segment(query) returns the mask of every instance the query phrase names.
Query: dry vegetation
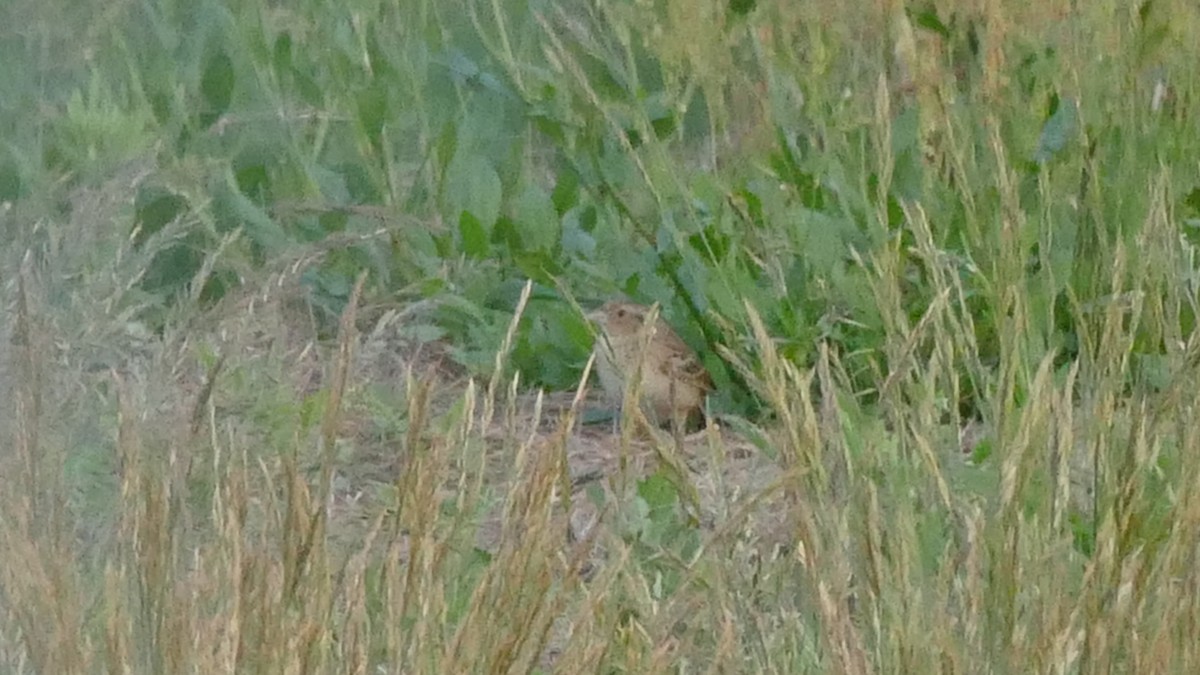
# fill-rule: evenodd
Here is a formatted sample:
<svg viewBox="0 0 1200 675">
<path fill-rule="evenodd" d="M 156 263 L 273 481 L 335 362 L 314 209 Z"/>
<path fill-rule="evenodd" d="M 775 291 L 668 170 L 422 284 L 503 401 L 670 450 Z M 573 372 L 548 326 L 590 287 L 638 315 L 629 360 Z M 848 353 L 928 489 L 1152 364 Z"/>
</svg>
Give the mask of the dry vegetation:
<svg viewBox="0 0 1200 675">
<path fill-rule="evenodd" d="M 1132 30 L 1099 8 L 988 2 L 929 9 L 863 2 L 851 21 L 842 2 L 762 2 L 734 17 L 723 3 L 560 3 L 531 19 L 538 38 L 509 34 L 500 3 L 465 2 L 462 9 L 516 98 L 542 96 L 536 77 L 553 77 L 567 103 L 555 129 L 596 124 L 628 160 L 628 182 L 586 197 L 611 206 L 591 231 L 602 251 L 606 226 L 664 257 L 685 248 L 674 267 L 635 270 L 598 258 L 527 283 L 479 350 L 478 325 L 432 332 L 440 308 L 489 305 L 470 293 L 511 280 L 487 275 L 527 260 L 472 252 L 468 225 L 437 245 L 460 246 L 399 291 L 354 265 L 335 314 L 320 297 L 343 250 L 379 245 L 396 269 L 416 259 L 407 231 L 448 227 L 436 213 L 396 216 L 439 182 L 411 157 L 383 159 L 382 184 L 413 183 L 361 226 L 271 249 L 244 227 L 215 236 L 170 302 L 145 289 L 159 254 L 212 214 L 197 205 L 145 241 L 126 227 L 141 189 L 168 173 L 181 194 L 200 195 L 199 158 L 169 162 L 145 148 L 95 176 L 37 184 L 48 193 L 4 202 L 0 298 L 0 668 L 4 673 L 763 673 L 1200 673 L 1200 449 L 1196 266 L 1189 195 L 1200 195 L 1194 64 L 1200 16 L 1184 2 L 1144 3 Z M 708 366 L 727 390 L 743 387 L 707 429 L 685 437 L 650 428 L 636 411 L 598 423 L 585 369 L 547 350 L 544 370 L 528 376 L 530 333 L 546 322 L 543 291 L 566 316 L 579 314 L 570 289 L 613 290 L 593 277 L 606 271 L 696 296 L 667 306 L 676 324 L 703 319 Z M 634 36 L 663 69 L 664 88 L 706 96 L 705 134 L 634 148 L 633 127 L 652 137 L 651 119 L 596 89 L 598 55 Z M 819 232 L 797 242 L 793 229 L 837 200 L 885 235 L 839 242 L 839 265 L 785 264 L 782 251 L 823 245 Z M 778 153 L 800 136 L 829 144 L 813 154 L 827 195 L 772 222 L 769 194 L 744 187 L 760 179 L 795 201 L 807 199 Z M 718 205 L 728 203 L 733 254 L 699 263 L 681 232 L 719 171 Z M 535 387 L 568 370 L 580 385 L 547 392 Z M 682 229 L 658 235 L 642 215 L 659 213 Z M 272 28 L 301 20 L 279 8 L 261 15 Z M 218 298 L 204 296 L 210 279 L 237 278 Z M 1048 90 L 1055 110 L 1022 116 Z M 532 183 L 554 170 L 531 159 Z M 827 307 L 788 304 L 805 292 Z M 531 52 L 548 61 L 545 72 L 522 60 Z M 441 295 L 411 291 L 434 279 Z"/>
</svg>

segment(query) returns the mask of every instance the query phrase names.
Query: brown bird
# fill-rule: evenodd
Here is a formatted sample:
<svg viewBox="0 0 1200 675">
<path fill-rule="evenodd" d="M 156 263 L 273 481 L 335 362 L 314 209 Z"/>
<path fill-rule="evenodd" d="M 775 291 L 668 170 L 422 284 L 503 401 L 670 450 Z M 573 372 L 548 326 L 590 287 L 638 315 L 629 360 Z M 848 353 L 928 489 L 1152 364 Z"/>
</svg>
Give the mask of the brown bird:
<svg viewBox="0 0 1200 675">
<path fill-rule="evenodd" d="M 657 424 L 685 426 L 703 411 L 706 394 L 713 389 L 712 380 L 695 353 L 658 314 L 656 309 L 628 302 L 610 301 L 587 316 L 600 327 L 595 341 L 596 371 L 607 396 L 618 403 L 624 400 L 628 379 L 640 370 L 641 383 L 640 392 L 644 410 Z"/>
</svg>

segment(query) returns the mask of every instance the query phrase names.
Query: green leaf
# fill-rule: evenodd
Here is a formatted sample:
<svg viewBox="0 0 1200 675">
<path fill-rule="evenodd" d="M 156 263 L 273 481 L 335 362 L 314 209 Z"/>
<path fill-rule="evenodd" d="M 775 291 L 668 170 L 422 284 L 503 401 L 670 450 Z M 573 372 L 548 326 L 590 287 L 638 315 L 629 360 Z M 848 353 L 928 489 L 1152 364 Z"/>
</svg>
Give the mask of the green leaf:
<svg viewBox="0 0 1200 675">
<path fill-rule="evenodd" d="M 200 89 L 206 108 L 201 117 L 202 125 L 207 126 L 223 115 L 229 108 L 232 98 L 232 94 L 235 82 L 235 75 L 232 61 L 225 52 L 221 50 L 212 55 L 206 63 L 202 75 Z"/>
<path fill-rule="evenodd" d="M 213 207 L 219 219 L 224 221 L 223 231 L 241 226 L 249 238 L 268 256 L 278 253 L 285 247 L 289 240 L 285 232 L 269 215 L 265 210 L 238 190 L 234 176 L 232 171 L 226 171 L 225 184 L 214 190 Z"/>
<path fill-rule="evenodd" d="M 513 216 L 519 227 L 520 238 L 526 251 L 535 250 L 548 251 L 557 246 L 561 227 L 557 212 L 549 194 L 538 186 L 530 184 L 526 186 L 514 204 Z"/>
<path fill-rule="evenodd" d="M 595 210 L 593 206 L 589 206 L 572 208 L 562 218 L 562 246 L 565 253 L 587 259 L 593 258 L 596 250 L 596 241 L 592 234 L 584 226 L 589 216 L 594 224 Z"/>
<path fill-rule="evenodd" d="M 636 167 L 623 148 L 618 146 L 613 142 L 606 141 L 603 151 L 597 158 L 596 166 L 599 170 L 602 179 L 613 186 L 619 188 L 624 188 L 635 181 Z"/>
<path fill-rule="evenodd" d="M 542 251 L 533 251 L 514 254 L 514 262 L 524 275 L 540 283 L 552 285 L 555 277 L 562 274 L 563 270 L 555 258 Z"/>
<path fill-rule="evenodd" d="M 139 229 L 134 242 L 137 246 L 144 244 L 147 239 L 184 213 L 188 207 L 188 202 L 184 197 L 160 187 L 149 187 L 140 189 L 135 201 L 135 222 Z"/>
<path fill-rule="evenodd" d="M 292 72 L 295 79 L 296 87 L 303 101 L 309 105 L 318 108 L 323 108 L 325 105 L 325 95 L 324 91 L 311 76 L 301 70 L 297 69 Z"/>
<path fill-rule="evenodd" d="M 16 162 L 7 160 L 0 164 L 0 201 L 15 201 L 26 194 L 28 186 L 24 185 L 20 169 Z"/>
<path fill-rule="evenodd" d="M 1182 198 L 1181 204 L 1188 209 L 1190 215 L 1200 215 L 1200 187 L 1193 187 L 1183 199 Z"/>
<path fill-rule="evenodd" d="M 469 256 L 479 258 L 485 257 L 489 254 L 488 235 L 485 229 L 478 219 L 470 211 L 462 211 L 459 220 L 459 234 L 460 240 L 459 244 L 461 251 Z"/>
<path fill-rule="evenodd" d="M 276 39 L 273 46 L 273 65 L 277 74 L 291 73 L 292 65 L 292 40 L 289 33 L 283 32 Z"/>
<path fill-rule="evenodd" d="M 444 166 L 448 166 L 457 155 L 458 141 L 458 129 L 456 124 L 452 120 L 447 120 L 438 136 L 437 140 L 433 147 L 434 153 L 434 157 Z"/>
<path fill-rule="evenodd" d="M 914 20 L 915 25 L 931 31 L 946 39 L 950 39 L 950 30 L 937 14 L 936 8 L 928 7 L 914 12 L 910 10 L 910 14 Z"/>
<path fill-rule="evenodd" d="M 554 206 L 559 214 L 563 214 L 577 205 L 579 200 L 579 178 L 577 173 L 571 170 L 565 170 L 560 173 L 552 195 Z"/>
<path fill-rule="evenodd" d="M 377 204 L 383 200 L 380 190 L 381 186 L 376 183 L 371 173 L 361 162 L 347 161 L 330 168 L 339 173 L 346 188 L 348 203 L 359 204 Z"/>
<path fill-rule="evenodd" d="M 811 154 L 811 143 L 804 135 L 793 135 L 782 130 L 778 132 L 778 151 L 772 154 L 770 161 L 771 167 L 782 181 L 790 185 L 796 192 L 800 200 L 805 206 L 818 211 L 824 210 L 826 202 L 825 192 L 818 177 L 804 168 L 803 161 L 804 156 Z"/>
<path fill-rule="evenodd" d="M 1076 101 L 1070 98 L 1059 100 L 1055 96 L 1056 105 L 1052 105 L 1053 111 L 1047 119 L 1043 127 L 1034 156 L 1034 161 L 1038 164 L 1045 164 L 1062 151 L 1075 133 L 1078 125 L 1078 111 Z"/>
<path fill-rule="evenodd" d="M 255 144 L 242 149 L 232 161 L 235 181 L 238 190 L 251 198 L 262 201 L 270 200 L 271 174 L 270 169 L 279 159 L 278 149 Z"/>
<path fill-rule="evenodd" d="M 204 259 L 202 252 L 204 244 L 201 238 L 193 234 L 188 236 L 180 243 L 170 245 L 155 254 L 141 281 L 142 288 L 151 292 L 161 293 L 166 297 L 183 290 L 200 269 Z"/>
<path fill-rule="evenodd" d="M 376 82 L 359 92 L 356 98 L 356 107 L 357 117 L 362 129 L 373 145 L 378 146 L 381 132 L 388 114 L 388 101 L 386 88 Z"/>
<path fill-rule="evenodd" d="M 674 110 L 656 99 L 647 103 L 647 115 L 656 138 L 661 139 L 669 137 L 679 127 L 679 119 Z"/>
<path fill-rule="evenodd" d="M 678 499 L 678 490 L 672 481 L 662 473 L 655 473 L 638 482 L 637 489 L 638 494 L 646 503 L 652 512 L 658 509 L 668 508 L 674 505 Z"/>
<path fill-rule="evenodd" d="M 731 13 L 737 16 L 744 16 L 754 9 L 757 3 L 757 0 L 730 0 L 729 9 Z"/>
<path fill-rule="evenodd" d="M 819 273 L 828 273 L 838 261 L 842 259 L 845 253 L 845 248 L 836 221 L 824 214 L 801 207 L 794 210 L 794 217 L 799 233 L 800 245 L 806 262 Z"/>
<path fill-rule="evenodd" d="M 889 192 L 903 199 L 912 200 L 920 199 L 923 187 L 923 173 L 925 164 L 920 142 L 918 109 L 912 106 L 897 116 L 892 125 L 892 152 L 896 159 Z"/>
<path fill-rule="evenodd" d="M 444 181 L 442 199 L 449 221 L 459 220 L 464 212 L 471 214 L 476 224 L 485 231 L 484 241 L 498 218 L 501 204 L 502 188 L 500 177 L 489 162 L 481 156 L 458 152 L 448 168 Z"/>
</svg>

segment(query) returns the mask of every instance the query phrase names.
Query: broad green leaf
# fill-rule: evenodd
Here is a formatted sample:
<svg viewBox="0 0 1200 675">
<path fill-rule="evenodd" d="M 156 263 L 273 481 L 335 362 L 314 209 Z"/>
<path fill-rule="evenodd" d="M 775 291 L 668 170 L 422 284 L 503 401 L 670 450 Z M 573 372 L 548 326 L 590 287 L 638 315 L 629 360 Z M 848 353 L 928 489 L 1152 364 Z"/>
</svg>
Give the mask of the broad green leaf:
<svg viewBox="0 0 1200 675">
<path fill-rule="evenodd" d="M 1045 164 L 1061 152 L 1067 145 L 1076 132 L 1078 124 L 1078 111 L 1076 101 L 1072 98 L 1060 99 L 1053 112 L 1046 121 L 1043 127 L 1034 156 L 1034 161 L 1039 164 Z"/>
<path fill-rule="evenodd" d="M 638 256 L 628 255 L 624 256 L 638 262 L 643 271 L 638 276 L 640 280 L 637 286 L 637 292 L 648 298 L 670 298 L 674 292 L 674 288 L 664 276 L 659 273 L 663 261 L 654 251 L 645 247 Z"/>
<path fill-rule="evenodd" d="M 579 200 L 579 177 L 573 170 L 563 170 L 559 175 L 552 194 L 552 200 L 558 213 L 563 214 L 577 205 Z"/>
<path fill-rule="evenodd" d="M 188 206 L 187 200 L 183 197 L 160 187 L 149 187 L 140 190 L 135 201 L 135 223 L 139 229 L 135 241 L 135 245 L 141 245 L 151 236 L 185 212 Z"/>
<path fill-rule="evenodd" d="M 789 134 L 779 131 L 779 148 L 770 159 L 771 167 L 782 181 L 790 185 L 804 206 L 819 211 L 824 210 L 826 205 L 826 194 L 818 177 L 808 169 L 807 165 L 812 162 L 804 162 L 804 157 L 810 153 L 811 142 L 803 136 Z"/>
<path fill-rule="evenodd" d="M 623 148 L 619 147 L 615 142 L 606 142 L 606 146 L 598 158 L 597 165 L 603 180 L 618 188 L 623 188 L 633 182 L 636 172 L 635 167 Z"/>
<path fill-rule="evenodd" d="M 1075 252 L 1077 248 L 1078 222 L 1069 206 L 1063 204 L 1054 210 L 1056 214 L 1052 226 L 1049 256 L 1051 270 L 1056 285 L 1055 292 L 1060 290 L 1070 282 L 1076 260 Z"/>
<path fill-rule="evenodd" d="M 459 220 L 459 244 L 461 251 L 469 256 L 480 258 L 486 257 L 489 252 L 489 237 L 484 227 L 472 213 L 464 210 L 461 214 Z"/>
<path fill-rule="evenodd" d="M 667 476 L 660 472 L 653 474 L 638 482 L 637 489 L 638 494 L 652 510 L 674 506 L 678 498 L 678 491 L 675 485 Z"/>
<path fill-rule="evenodd" d="M 363 163 L 350 161 L 339 164 L 335 168 L 340 175 L 347 192 L 347 203 L 360 204 L 370 204 L 382 202 L 382 197 L 379 186 L 374 181 L 371 173 L 364 167 Z"/>
<path fill-rule="evenodd" d="M 297 69 L 293 71 L 296 85 L 301 97 L 305 103 L 311 106 L 319 108 L 323 108 L 326 104 L 325 93 L 321 86 L 308 74 L 302 70 Z"/>
<path fill-rule="evenodd" d="M 679 124 L 679 118 L 673 105 L 665 92 L 658 92 L 646 98 L 643 104 L 645 116 L 649 121 L 656 138 L 663 139 L 671 135 L 677 128 Z"/>
<path fill-rule="evenodd" d="M 277 74 L 290 74 L 293 65 L 292 58 L 292 40 L 289 33 L 285 32 L 279 35 L 274 42 L 272 58 L 274 68 Z"/>
<path fill-rule="evenodd" d="M 542 251 L 530 251 L 528 252 L 514 254 L 514 260 L 521 271 L 524 275 L 538 282 L 549 285 L 554 283 L 554 278 L 564 273 L 562 267 L 555 258 Z"/>
<path fill-rule="evenodd" d="M 213 54 L 206 63 L 202 75 L 200 89 L 206 108 L 201 117 L 202 125 L 207 126 L 227 112 L 230 106 L 235 82 L 235 74 L 232 61 L 222 49 Z"/>
<path fill-rule="evenodd" d="M 921 197 L 924 167 L 923 151 L 920 145 L 918 108 L 912 106 L 897 116 L 892 125 L 892 151 L 895 158 L 889 194 L 894 194 L 905 200 L 915 200 Z"/>
<path fill-rule="evenodd" d="M 500 177 L 487 160 L 481 156 L 459 151 L 447 169 L 443 185 L 442 200 L 448 219 L 452 221 L 459 220 L 464 212 L 469 213 L 484 232 L 484 241 L 498 218 L 501 204 L 502 192 Z"/>
<path fill-rule="evenodd" d="M 513 255 L 517 255 L 525 250 L 521 241 L 521 237 L 518 231 L 518 224 L 506 216 L 501 216 L 493 226 L 490 238 L 491 245 L 499 247 Z"/>
<path fill-rule="evenodd" d="M 797 232 L 797 238 L 805 259 L 812 268 L 819 273 L 827 273 L 832 270 L 834 264 L 841 260 L 845 254 L 845 248 L 837 222 L 823 213 L 800 207 L 792 210 L 793 226 Z"/>
<path fill-rule="evenodd" d="M 270 200 L 271 174 L 268 169 L 277 158 L 267 156 L 262 147 L 252 147 L 246 149 L 233 159 L 234 180 L 238 190 L 243 194 L 260 201 L 266 201 Z"/>
<path fill-rule="evenodd" d="M 27 189 L 23 182 L 21 172 L 19 167 L 15 161 L 4 161 L 0 166 L 0 202 L 8 202 L 15 201 L 26 193 Z"/>
<path fill-rule="evenodd" d="M 596 239 L 584 226 L 590 216 L 593 223 L 595 218 L 595 208 L 589 205 L 585 207 L 575 207 L 566 212 L 562 219 L 562 250 L 569 256 L 576 256 L 588 259 L 594 258 L 596 248 Z"/>
<path fill-rule="evenodd" d="M 238 190 L 232 171 L 227 171 L 224 184 L 214 190 L 213 207 L 219 218 L 225 221 L 225 225 L 222 229 L 244 228 L 246 234 L 267 256 L 280 252 L 288 242 L 288 237 L 284 231 L 263 208 Z"/>
<path fill-rule="evenodd" d="M 379 143 L 379 137 L 389 113 L 388 106 L 387 90 L 380 82 L 375 82 L 365 89 L 359 92 L 356 98 L 356 107 L 357 117 L 363 131 L 374 145 Z"/>
<path fill-rule="evenodd" d="M 526 251 L 536 250 L 549 251 L 557 245 L 561 228 L 559 217 L 549 194 L 538 186 L 533 184 L 527 184 L 513 206 L 513 217 L 518 226 L 521 240 Z"/>
<path fill-rule="evenodd" d="M 350 203 L 350 192 L 346 178 L 342 173 L 332 170 L 323 166 L 318 165 L 310 168 L 310 176 L 317 184 L 324 199 L 332 205 L 345 205 Z"/>
<path fill-rule="evenodd" d="M 936 9 L 932 7 L 927 8 L 915 11 L 909 10 L 910 16 L 914 19 L 914 23 L 918 26 L 931 31 L 946 39 L 950 39 L 950 30 L 940 18 L 937 14 Z"/>
<path fill-rule="evenodd" d="M 757 0 L 730 0 L 729 7 L 730 12 L 737 16 L 744 16 L 754 9 L 757 4 Z"/>
<path fill-rule="evenodd" d="M 204 247 L 201 238 L 193 234 L 186 237 L 183 242 L 170 245 L 156 252 L 141 281 L 142 288 L 148 291 L 162 293 L 167 297 L 184 289 L 200 269 L 204 259 L 203 252 Z"/>
</svg>

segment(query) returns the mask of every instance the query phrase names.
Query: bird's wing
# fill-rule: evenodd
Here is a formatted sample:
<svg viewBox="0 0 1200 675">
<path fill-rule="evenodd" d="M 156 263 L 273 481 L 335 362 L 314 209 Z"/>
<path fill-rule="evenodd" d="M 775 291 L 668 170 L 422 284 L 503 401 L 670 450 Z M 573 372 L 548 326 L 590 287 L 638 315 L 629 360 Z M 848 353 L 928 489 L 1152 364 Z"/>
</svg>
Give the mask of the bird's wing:
<svg viewBox="0 0 1200 675">
<path fill-rule="evenodd" d="M 713 386 L 711 377 L 693 350 L 672 330 L 668 327 L 659 326 L 659 336 L 663 348 L 667 355 L 664 361 L 666 374 L 673 378 L 693 384 L 705 390 L 711 390 Z"/>
</svg>

